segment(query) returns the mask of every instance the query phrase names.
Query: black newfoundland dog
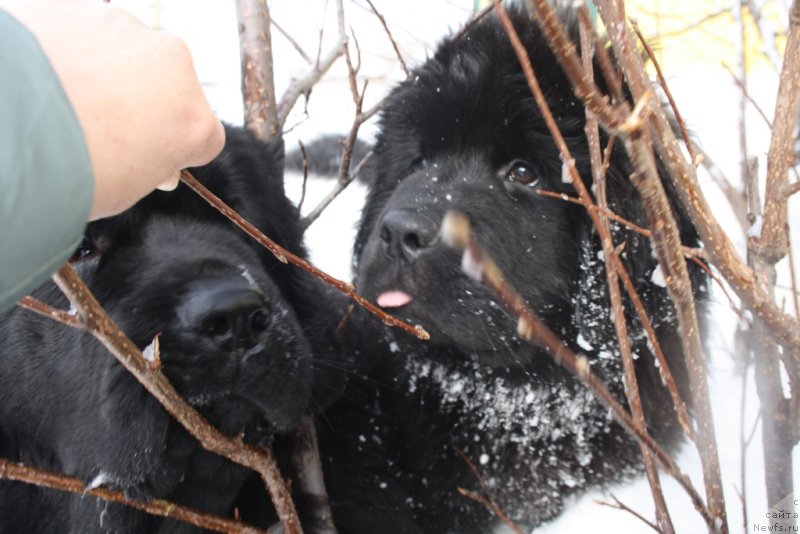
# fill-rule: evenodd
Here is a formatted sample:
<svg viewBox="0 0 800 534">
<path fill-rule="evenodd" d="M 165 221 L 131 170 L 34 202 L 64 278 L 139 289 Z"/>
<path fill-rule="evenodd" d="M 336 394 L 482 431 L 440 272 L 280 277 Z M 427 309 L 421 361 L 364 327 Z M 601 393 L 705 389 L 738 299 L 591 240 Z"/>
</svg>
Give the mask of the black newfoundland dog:
<svg viewBox="0 0 800 534">
<path fill-rule="evenodd" d="M 585 490 L 631 478 L 643 470 L 638 447 L 584 387 L 539 348 L 524 342 L 516 333 L 516 320 L 490 290 L 461 272 L 461 254 L 443 244 L 439 226 L 448 209 L 467 214 L 478 241 L 494 258 L 531 308 L 575 351 L 586 355 L 593 369 L 624 403 L 621 363 L 608 300 L 601 244 L 583 208 L 538 194 L 539 190 L 575 195 L 572 185 L 562 182 L 562 160 L 530 92 L 517 58 L 497 17 L 493 14 L 442 43 L 430 59 L 392 92 L 382 109 L 371 182 L 355 249 L 358 291 L 389 311 L 430 331 L 429 343 L 369 321 L 354 321 L 362 336 L 362 353 L 373 360 L 368 379 L 331 413 L 351 432 L 325 435 L 324 447 L 334 511 L 343 532 L 387 532 L 470 533 L 490 532 L 497 520 L 485 506 L 458 493 L 460 487 L 488 498 L 520 526 L 531 528 L 561 513 L 569 498 Z M 522 10 L 510 13 L 584 181 L 591 184 L 584 109 L 534 21 Z M 674 314 L 648 240 L 623 228 L 614 227 L 615 243 L 624 245 L 623 261 L 646 307 L 674 375 L 684 388 L 687 376 Z M 637 318 L 628 303 L 627 309 L 639 383 L 650 432 L 666 447 L 676 447 L 682 439 L 672 406 Z M 646 225 L 639 196 L 629 179 L 633 169 L 620 143 L 615 144 L 606 181 L 611 209 L 635 223 Z M 665 181 L 684 244 L 697 247 L 698 237 Z M 697 265 L 689 265 L 696 294 L 705 294 L 706 276 Z M 361 432 L 352 432 L 360 412 Z"/>
<path fill-rule="evenodd" d="M 174 193 L 155 192 L 122 215 L 89 225 L 83 253 L 93 252 L 75 266 L 104 307 L 137 346 L 144 349 L 159 334 L 162 368 L 178 391 L 212 423 L 229 435 L 242 435 L 247 442 L 265 444 L 296 424 L 306 411 L 312 394 L 317 405 L 326 405 L 339 377 L 313 369 L 335 357 L 328 345 L 326 294 L 297 269 L 283 265 L 182 184 Z M 0 320 L 0 456 L 84 479 L 88 485 L 106 485 L 139 499 L 164 499 L 219 514 L 227 515 L 250 472 L 204 450 L 91 335 L 44 319 L 27 310 L 15 309 Z M 198 179 L 276 241 L 297 254 L 304 254 L 296 210 L 284 195 L 282 175 L 283 142 L 266 147 L 243 130 L 228 127 L 226 150 L 211 164 L 192 170 Z M 5 533 L 86 532 L 195 532 L 189 525 L 149 516 L 126 507 L 11 482 L 0 482 L 0 531 Z M 62 309 L 69 304 L 50 282 L 35 292 L 36 297 Z"/>
</svg>

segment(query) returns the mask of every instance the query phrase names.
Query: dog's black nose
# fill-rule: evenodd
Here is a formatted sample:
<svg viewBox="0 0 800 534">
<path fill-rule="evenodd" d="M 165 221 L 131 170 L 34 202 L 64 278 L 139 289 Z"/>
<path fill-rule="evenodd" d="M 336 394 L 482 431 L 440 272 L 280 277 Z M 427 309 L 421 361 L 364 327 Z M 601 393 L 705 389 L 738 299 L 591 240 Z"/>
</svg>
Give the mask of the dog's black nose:
<svg viewBox="0 0 800 534">
<path fill-rule="evenodd" d="M 438 225 L 428 218 L 412 211 L 404 210 L 393 210 L 385 215 L 381 224 L 380 236 L 387 254 L 390 258 L 412 261 L 423 251 L 432 245 L 438 233 Z"/>
<path fill-rule="evenodd" d="M 197 332 L 212 339 L 223 350 L 250 349 L 257 344 L 268 327 L 270 320 L 269 312 L 260 293 L 242 280 L 211 280 L 196 283 L 181 311 L 185 321 Z"/>
</svg>

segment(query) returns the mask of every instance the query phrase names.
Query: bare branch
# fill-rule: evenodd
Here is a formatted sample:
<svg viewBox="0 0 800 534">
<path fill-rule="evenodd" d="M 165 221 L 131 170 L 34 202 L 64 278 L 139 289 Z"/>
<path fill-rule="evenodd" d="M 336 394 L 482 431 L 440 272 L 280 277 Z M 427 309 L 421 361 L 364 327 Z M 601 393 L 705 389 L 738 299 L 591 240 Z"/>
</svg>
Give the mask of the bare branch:
<svg viewBox="0 0 800 534">
<path fill-rule="evenodd" d="M 223 533 L 240 534 L 266 534 L 265 531 L 247 525 L 237 520 L 224 518 L 163 500 L 141 501 L 126 497 L 124 493 L 101 487 L 89 488 L 83 480 L 45 470 L 27 466 L 0 458 L 0 479 L 12 480 L 47 488 L 94 497 L 105 501 L 119 503 L 153 515 L 179 520 L 197 527 Z"/>
<path fill-rule="evenodd" d="M 166 377 L 156 366 L 150 365 L 139 350 L 115 324 L 71 266 L 67 262 L 53 277 L 54 281 L 75 307 L 87 330 L 110 351 L 113 356 L 141 383 L 188 432 L 194 436 L 205 449 L 258 472 L 267 484 L 274 505 L 287 534 L 300 534 L 302 530 L 289 492 L 279 472 L 277 463 L 270 449 L 258 448 L 244 444 L 241 440 L 226 437 L 210 424 L 178 394 Z"/>
<path fill-rule="evenodd" d="M 595 204 L 585 206 L 585 202 L 581 199 L 564 194 L 546 190 L 537 190 L 536 194 L 546 197 L 557 199 L 576 204 L 584 205 L 587 209 L 599 212 L 604 217 L 611 219 L 634 232 L 648 238 L 652 238 L 653 234 L 651 230 L 642 227 L 620 216 L 609 208 L 600 206 Z M 705 255 L 703 249 L 681 246 L 682 250 L 685 257 L 689 258 L 704 257 Z"/>
<path fill-rule="evenodd" d="M 317 220 L 322 213 L 339 194 L 352 182 L 358 178 L 363 168 L 372 157 L 373 152 L 369 151 L 356 166 L 352 173 L 348 173 L 348 175 L 344 181 L 338 180 L 335 186 L 303 220 L 302 224 L 305 230 Z"/>
<path fill-rule="evenodd" d="M 743 262 L 734 245 L 714 217 L 699 186 L 695 168 L 681 156 L 681 151 L 664 111 L 654 105 L 650 119 L 651 138 L 683 204 L 704 244 L 710 259 L 742 301 L 752 312 L 767 324 L 776 338 L 800 363 L 800 326 L 794 318 L 784 313 L 757 283 L 752 269 Z M 618 2 L 610 0 L 597 0 L 598 8 L 612 37 L 612 43 L 620 57 L 633 56 L 633 40 L 624 22 L 618 16 Z M 651 86 L 640 60 L 631 58 L 621 64 L 634 96 L 641 96 Z"/>
<path fill-rule="evenodd" d="M 620 121 L 619 117 L 624 116 L 625 104 L 621 101 L 619 111 L 609 112 L 608 105 L 593 88 L 580 64 L 575 62 L 575 50 L 554 10 L 546 0 L 531 0 L 538 21 L 560 63 L 573 84 L 576 95 L 584 101 L 584 105 L 610 128 L 625 137 L 627 150 L 637 171 L 632 178 L 640 195 L 650 226 L 659 230 L 653 237 L 654 248 L 666 280 L 668 293 L 675 304 L 683 351 L 689 371 L 690 385 L 697 412 L 698 427 L 695 435 L 703 466 L 710 511 L 722 530 L 727 532 L 727 522 L 713 419 L 710 404 L 702 345 L 688 271 L 682 254 L 679 233 L 659 177 L 647 132 L 638 127 L 642 122 L 636 111 L 647 103 L 652 90 L 639 90 L 643 86 L 632 87 L 637 104 L 634 112 Z M 605 23 L 612 35 L 612 42 L 622 47 L 617 52 L 623 68 L 631 69 L 625 65 L 638 61 L 637 68 L 643 69 L 640 58 L 635 56 L 631 37 L 624 24 L 624 10 L 621 3 L 610 6 L 606 3 L 607 11 L 614 11 L 614 19 Z M 504 10 L 499 1 L 495 0 L 495 8 L 501 15 L 506 31 L 514 46 L 540 110 L 547 105 L 530 64 L 507 16 L 503 17 Z M 551 117 L 543 110 L 548 127 L 566 161 L 568 151 Z M 627 39 L 624 47 L 614 39 L 614 32 L 619 26 Z M 577 187 L 581 181 L 578 175 L 572 182 Z M 603 109 L 598 109 L 598 99 Z"/>
<path fill-rule="evenodd" d="M 308 93 L 311 89 L 325 74 L 335 62 L 344 52 L 347 42 L 347 34 L 345 30 L 343 0 L 336 0 L 338 36 L 337 41 L 324 57 L 320 57 L 303 76 L 292 81 L 281 98 L 277 108 L 277 122 L 282 127 L 299 97 L 303 94 Z"/>
<path fill-rule="evenodd" d="M 239 31 L 242 71 L 242 91 L 244 102 L 244 120 L 246 127 L 254 133 L 263 142 L 278 138 L 283 121 L 278 120 L 274 82 L 272 49 L 270 27 L 270 16 L 269 7 L 266 0 L 236 0 L 236 7 Z"/>
<path fill-rule="evenodd" d="M 316 534 L 336 534 L 337 530 L 334 524 L 322 470 L 313 418 L 307 417 L 294 431 L 293 449 L 291 456 L 291 461 L 298 475 L 295 481 L 295 491 L 313 504 L 310 508 L 311 517 L 308 517 L 307 530 Z"/>
<path fill-rule="evenodd" d="M 480 494 L 459 487 L 457 490 L 461 495 L 469 499 L 477 502 L 483 505 L 500 519 L 516 534 L 523 534 L 523 531 L 501 510 L 497 504 Z"/>
<path fill-rule="evenodd" d="M 637 24 L 633 19 L 629 19 L 630 23 L 639 39 L 656 71 L 659 83 L 667 98 L 679 128 L 692 163 L 697 161 L 697 156 L 694 151 L 693 145 L 684 121 L 667 83 L 666 79 L 655 54 L 642 34 Z"/>
<path fill-rule="evenodd" d="M 304 143 L 298 138 L 298 143 L 300 151 L 302 156 L 303 162 L 303 178 L 301 196 L 297 207 L 298 213 L 302 211 L 302 208 L 306 197 L 308 177 L 309 165 Z"/>
<path fill-rule="evenodd" d="M 294 38 L 279 25 L 277 21 L 273 18 L 271 18 L 270 21 L 272 25 L 295 49 L 298 53 L 308 64 L 312 64 L 314 60 L 308 55 Z"/>
<path fill-rule="evenodd" d="M 612 503 L 597 500 L 596 503 L 600 505 L 627 512 L 635 517 L 652 529 L 657 532 L 662 532 L 660 528 L 631 508 L 620 501 L 615 495 L 611 494 L 611 498 L 615 501 Z"/>
<path fill-rule="evenodd" d="M 523 534 L 522 530 L 503 511 L 498 504 L 488 497 L 459 487 L 457 490 L 461 495 L 472 500 L 480 503 L 507 525 L 515 534 Z M 487 488 L 485 481 L 474 462 L 467 456 L 467 454 L 457 447 L 453 447 L 455 454 L 464 461 L 468 468 L 477 478 L 482 489 L 486 492 Z"/>
<path fill-rule="evenodd" d="M 228 206 L 195 179 L 187 170 L 181 172 L 181 180 L 185 183 L 210 204 L 228 218 L 241 229 L 273 253 L 278 260 L 284 263 L 290 263 L 302 269 L 332 286 L 381 319 L 385 325 L 400 328 L 420 339 L 429 340 L 429 335 L 420 325 L 412 326 L 386 313 L 356 293 L 351 284 L 339 280 L 325 273 L 301 258 L 279 246 Z"/>
<path fill-rule="evenodd" d="M 348 81 L 355 110 L 355 116 L 349 133 L 344 142 L 337 183 L 334 187 L 312 211 L 305 217 L 301 223 L 304 230 L 314 223 L 335 198 L 355 180 L 372 155 L 371 150 L 363 157 L 354 170 L 350 172 L 351 159 L 361 125 L 380 109 L 381 101 L 364 114 L 363 109 L 363 103 L 368 81 L 364 82 L 361 91 L 359 91 L 357 76 L 360 65 L 360 48 L 354 35 L 353 40 L 356 47 L 358 56 L 358 63 L 354 66 L 350 54 L 349 46 L 345 47 L 345 58 L 348 69 Z"/>
<path fill-rule="evenodd" d="M 788 171 L 794 160 L 794 141 L 793 130 L 800 101 L 800 9 L 800 0 L 794 0 L 790 12 L 790 21 L 783 67 L 781 73 L 768 155 L 763 222 L 760 232 L 753 231 L 748 240 L 748 258 L 762 286 L 772 297 L 776 279 L 775 264 L 788 253 Z M 755 375 L 757 392 L 761 401 L 762 431 L 768 504 L 774 506 L 792 492 L 794 472 L 792 450 L 800 435 L 800 403 L 796 397 L 800 392 L 800 356 L 796 353 L 792 356 L 778 349 L 777 345 L 768 337 L 769 327 L 764 321 L 755 320 L 750 350 L 755 355 Z M 794 402 L 784 396 L 781 384 L 781 357 L 787 373 Z M 759 206 L 752 201 L 751 205 L 757 217 Z"/>
<path fill-rule="evenodd" d="M 624 374 L 625 392 L 634 422 L 642 430 L 646 430 L 646 421 L 641 402 L 623 304 L 619 284 L 619 275 L 614 260 L 616 256 L 608 219 L 601 216 L 599 222 L 603 228 L 600 232 L 606 268 L 607 282 Z M 585 130 L 588 142 L 593 178 L 599 208 L 607 208 L 606 187 L 605 174 L 601 174 L 602 164 L 599 133 L 597 121 L 587 109 L 585 113 L 586 117 Z M 654 503 L 658 523 L 665 534 L 673 534 L 675 530 L 664 497 L 656 464 L 650 452 L 640 443 L 640 450 Z M 589 77 L 589 81 L 593 83 L 592 46 L 590 38 L 591 27 L 588 21 L 588 13 L 584 13 L 580 27 L 581 50 L 584 70 Z M 587 201 L 589 192 L 582 191 L 581 196 Z M 586 10 L 586 6 L 582 5 L 582 10 Z"/>
<path fill-rule="evenodd" d="M 38 314 L 66 325 L 78 329 L 84 329 L 85 326 L 80 317 L 73 313 L 55 308 L 30 296 L 26 296 L 17 301 L 18 306 L 25 308 Z"/>
<path fill-rule="evenodd" d="M 391 43 L 397 58 L 399 60 L 401 67 L 405 74 L 407 79 L 411 79 L 411 74 L 404 60 L 396 42 L 393 37 L 384 17 L 375 7 L 371 0 L 366 0 L 370 7 L 381 23 Z"/>
</svg>

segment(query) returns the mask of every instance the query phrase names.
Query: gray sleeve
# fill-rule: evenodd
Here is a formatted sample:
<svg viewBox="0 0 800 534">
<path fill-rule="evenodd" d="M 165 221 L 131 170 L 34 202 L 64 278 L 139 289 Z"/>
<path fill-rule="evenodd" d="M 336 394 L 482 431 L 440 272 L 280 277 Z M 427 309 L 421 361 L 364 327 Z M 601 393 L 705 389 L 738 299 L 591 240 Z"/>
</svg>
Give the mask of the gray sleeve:
<svg viewBox="0 0 800 534">
<path fill-rule="evenodd" d="M 89 214 L 93 197 L 94 181 L 88 151 L 80 124 L 55 72 L 33 35 L 15 19 L 0 9 L 0 312 L 6 311 L 20 298 L 42 283 L 66 261 L 80 242 Z"/>
</svg>

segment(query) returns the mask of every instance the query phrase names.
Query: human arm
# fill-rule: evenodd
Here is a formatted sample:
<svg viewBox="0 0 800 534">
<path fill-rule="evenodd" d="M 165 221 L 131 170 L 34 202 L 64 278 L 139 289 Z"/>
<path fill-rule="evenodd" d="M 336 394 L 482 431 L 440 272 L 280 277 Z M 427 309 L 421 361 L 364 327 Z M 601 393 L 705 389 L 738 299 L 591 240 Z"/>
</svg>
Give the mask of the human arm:
<svg viewBox="0 0 800 534">
<path fill-rule="evenodd" d="M 205 100 L 185 46 L 177 38 L 148 29 L 122 10 L 97 2 L 41 0 L 0 1 L 0 169 L 0 312 L 46 279 L 78 246 L 87 220 L 120 212 L 159 185 L 174 179 L 181 168 L 205 163 L 215 156 L 224 145 L 224 131 Z"/>
</svg>

